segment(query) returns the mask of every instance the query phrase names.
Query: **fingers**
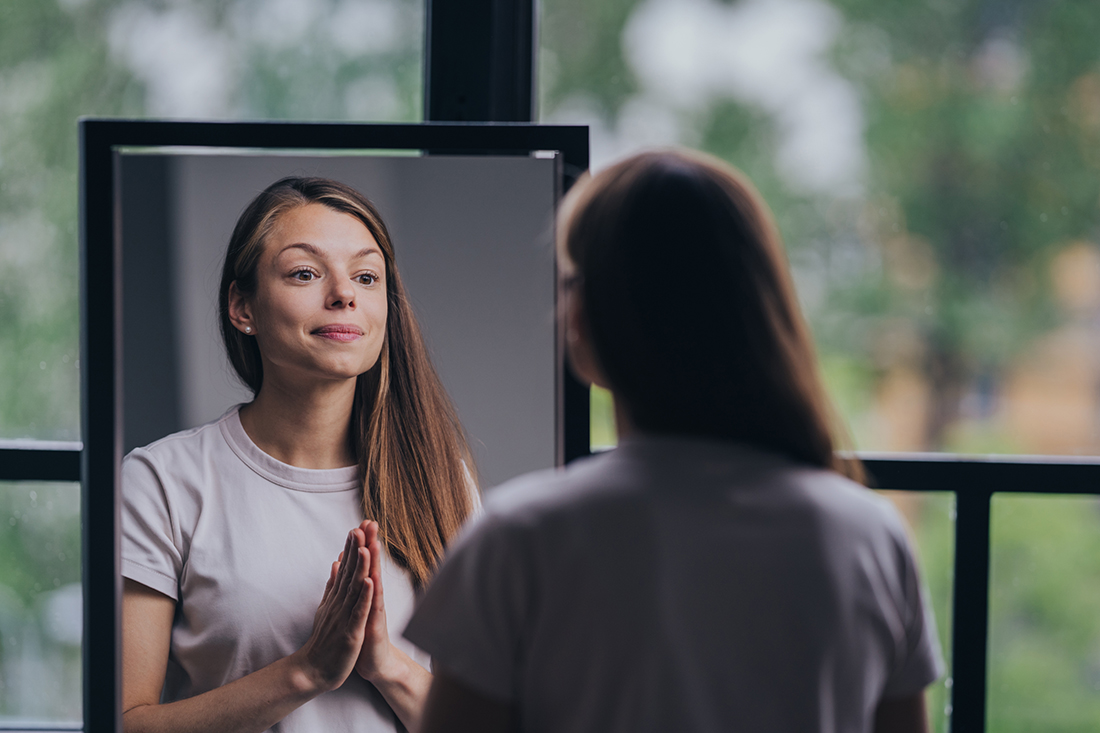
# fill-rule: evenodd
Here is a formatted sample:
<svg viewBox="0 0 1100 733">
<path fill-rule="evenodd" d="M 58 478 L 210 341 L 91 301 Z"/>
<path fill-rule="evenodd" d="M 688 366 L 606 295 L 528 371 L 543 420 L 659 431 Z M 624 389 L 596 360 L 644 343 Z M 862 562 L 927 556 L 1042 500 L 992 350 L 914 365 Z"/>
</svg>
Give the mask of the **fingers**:
<svg viewBox="0 0 1100 733">
<path fill-rule="evenodd" d="M 353 563 L 345 562 L 341 559 L 339 572 L 334 591 L 337 594 L 341 595 L 345 594 L 351 579 L 352 569 Z M 345 541 L 344 551 L 341 554 L 341 558 L 350 558 L 353 536 L 350 531 Z"/>
<path fill-rule="evenodd" d="M 351 582 L 343 599 L 345 611 L 353 618 L 357 616 L 359 604 L 363 586 L 370 580 L 367 571 L 370 562 L 369 551 L 361 547 L 356 550 L 354 563 L 346 563 L 354 566 Z"/>
<path fill-rule="evenodd" d="M 364 538 L 364 544 L 369 552 L 370 564 L 368 573 L 374 587 L 372 605 L 375 611 L 384 611 L 383 594 L 383 585 L 381 579 L 381 570 L 382 548 L 379 538 L 379 526 L 376 521 L 364 520 L 359 526 L 358 531 L 362 531 Z"/>
<path fill-rule="evenodd" d="M 364 534 L 365 541 L 365 545 L 369 546 L 379 535 L 379 524 L 375 521 L 365 520 L 361 524 L 359 528 Z"/>
<path fill-rule="evenodd" d="M 344 562 L 336 561 L 331 566 L 322 601 L 314 618 L 314 625 L 309 639 L 304 647 L 307 662 L 316 673 L 316 678 L 327 689 L 341 684 L 351 670 L 361 650 L 367 612 L 360 608 L 364 586 L 369 579 L 366 572 L 369 561 L 369 552 L 358 545 L 362 537 L 350 532 L 345 541 Z"/>
<path fill-rule="evenodd" d="M 369 576 L 375 586 L 373 602 L 373 606 L 376 610 L 380 611 L 384 610 L 383 595 L 383 586 L 381 578 L 381 562 L 382 550 L 381 543 L 376 539 L 368 546 L 370 563 Z"/>
<path fill-rule="evenodd" d="M 362 587 L 350 614 L 350 622 L 358 628 L 365 626 L 372 604 L 376 586 L 369 577 L 364 579 Z"/>
<path fill-rule="evenodd" d="M 340 564 L 339 560 L 332 563 L 330 570 L 330 574 L 325 586 L 321 602 L 321 606 L 327 601 L 335 584 L 338 574 Z"/>
<path fill-rule="evenodd" d="M 333 594 L 342 595 L 347 602 L 350 588 L 356 573 L 358 562 L 344 563 L 345 558 L 350 557 L 349 552 L 353 549 L 359 549 L 367 547 L 369 543 L 369 539 L 367 535 L 368 528 L 373 524 L 377 532 L 377 524 L 365 520 L 360 526 L 350 531 L 345 540 L 344 550 L 340 552 L 322 598 L 322 604 Z"/>
</svg>

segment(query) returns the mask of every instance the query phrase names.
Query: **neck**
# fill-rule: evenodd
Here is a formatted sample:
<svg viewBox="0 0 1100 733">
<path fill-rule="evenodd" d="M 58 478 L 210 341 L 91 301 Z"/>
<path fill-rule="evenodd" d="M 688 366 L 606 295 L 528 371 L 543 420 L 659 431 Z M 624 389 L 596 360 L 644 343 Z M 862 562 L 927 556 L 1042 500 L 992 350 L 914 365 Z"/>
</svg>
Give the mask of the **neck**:
<svg viewBox="0 0 1100 733">
<path fill-rule="evenodd" d="M 301 468 L 322 469 L 345 467 L 356 464 L 350 443 L 352 410 L 356 380 L 323 381 L 307 384 L 283 382 L 265 370 L 264 382 L 254 401 L 240 409 L 241 424 L 249 437 L 263 452 L 284 463 Z"/>
</svg>

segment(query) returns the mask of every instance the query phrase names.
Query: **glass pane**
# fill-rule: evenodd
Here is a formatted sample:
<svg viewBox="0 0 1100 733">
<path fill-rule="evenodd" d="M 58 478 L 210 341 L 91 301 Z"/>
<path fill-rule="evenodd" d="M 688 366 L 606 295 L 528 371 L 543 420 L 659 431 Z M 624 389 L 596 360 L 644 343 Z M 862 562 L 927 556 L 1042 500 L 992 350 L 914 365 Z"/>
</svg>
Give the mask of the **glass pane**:
<svg viewBox="0 0 1100 733">
<path fill-rule="evenodd" d="M 945 733 L 950 729 L 951 695 L 952 598 L 955 543 L 955 494 L 948 492 L 918 492 L 882 491 L 895 505 L 906 521 L 911 531 L 923 582 L 931 604 L 947 669 L 946 674 L 926 689 L 927 707 L 932 730 L 938 733 Z"/>
<path fill-rule="evenodd" d="M 1041 730 L 1047 733 L 1094 732 L 1100 724 L 1100 497 L 995 495 L 992 501 L 988 702 L 988 730 L 992 733 L 1006 733 Z"/>
<path fill-rule="evenodd" d="M 787 245 L 801 301 L 815 334 L 827 385 L 854 433 L 856 447 L 864 450 L 999 453 L 1097 454 L 1100 450 L 1100 235 L 1100 61 L 1095 40 L 1100 34 L 1100 3 L 1033 3 L 1018 12 L 990 12 L 985 0 L 931 0 L 927 3 L 886 3 L 867 0 L 544 0 L 541 26 L 540 87 L 543 120 L 591 124 L 593 167 L 645 146 L 679 144 L 706 149 L 745 170 L 771 205 Z"/>
<path fill-rule="evenodd" d="M 605 450 L 614 447 L 617 443 L 617 434 L 614 415 L 614 404 L 611 392 L 594 385 L 590 388 L 590 446 L 593 451 Z"/>
<path fill-rule="evenodd" d="M 265 2 L 261 0 L 181 0 L 177 2 L 3 0 L 0 11 L 0 439 L 79 440 L 77 257 L 77 118 L 82 115 L 190 118 L 396 121 L 420 120 L 422 91 L 423 3 L 418 0 L 332 0 L 328 2 Z"/>
<path fill-rule="evenodd" d="M 80 505 L 80 486 L 74 483 L 0 482 L 0 595 L 0 728 L 78 722 L 82 720 L 81 657 L 82 619 Z"/>
</svg>

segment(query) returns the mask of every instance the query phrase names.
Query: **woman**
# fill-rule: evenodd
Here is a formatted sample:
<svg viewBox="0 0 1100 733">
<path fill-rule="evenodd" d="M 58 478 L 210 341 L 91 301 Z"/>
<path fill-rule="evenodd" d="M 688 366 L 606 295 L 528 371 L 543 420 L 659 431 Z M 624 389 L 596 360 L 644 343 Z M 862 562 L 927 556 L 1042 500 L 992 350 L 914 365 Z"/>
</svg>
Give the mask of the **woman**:
<svg viewBox="0 0 1100 733">
<path fill-rule="evenodd" d="M 579 377 L 612 390 L 621 445 L 616 450 L 574 464 L 562 472 L 524 476 L 494 492 L 482 519 L 455 542 L 406 630 L 406 636 L 433 655 L 437 673 L 425 712 L 424 731 L 851 731 L 925 731 L 923 689 L 942 672 L 937 643 L 901 520 L 889 503 L 843 475 L 858 476 L 859 465 L 836 456 L 833 425 L 774 225 L 748 182 L 724 163 L 694 154 L 660 151 L 630 158 L 579 185 L 564 204 L 559 227 L 559 260 L 567 290 L 564 318 L 572 368 Z"/>
<path fill-rule="evenodd" d="M 243 212 L 229 242 L 220 288 L 220 327 L 231 364 L 256 397 L 208 425 L 179 433 L 132 452 L 123 464 L 123 718 L 125 731 L 370 731 L 415 730 L 431 679 L 426 655 L 387 630 L 400 627 L 412 608 L 414 592 L 425 585 L 449 539 L 472 511 L 478 498 L 466 468 L 469 456 L 456 415 L 430 363 L 396 269 L 388 231 L 371 203 L 350 187 L 323 178 L 285 178 L 266 189 Z"/>
</svg>

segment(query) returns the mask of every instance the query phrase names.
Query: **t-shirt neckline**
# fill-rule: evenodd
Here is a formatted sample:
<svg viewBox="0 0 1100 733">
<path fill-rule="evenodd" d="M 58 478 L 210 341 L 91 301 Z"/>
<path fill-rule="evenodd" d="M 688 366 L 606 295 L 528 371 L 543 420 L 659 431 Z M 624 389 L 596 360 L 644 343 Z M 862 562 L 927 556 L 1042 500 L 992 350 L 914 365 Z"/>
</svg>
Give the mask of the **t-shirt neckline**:
<svg viewBox="0 0 1100 733">
<path fill-rule="evenodd" d="M 358 467 L 354 466 L 329 469 L 310 469 L 293 466 L 280 461 L 265 453 L 253 442 L 244 429 L 239 417 L 239 411 L 242 405 L 235 405 L 219 421 L 220 430 L 230 448 L 249 468 L 270 482 L 293 490 L 319 493 L 345 491 L 359 488 Z"/>
</svg>

